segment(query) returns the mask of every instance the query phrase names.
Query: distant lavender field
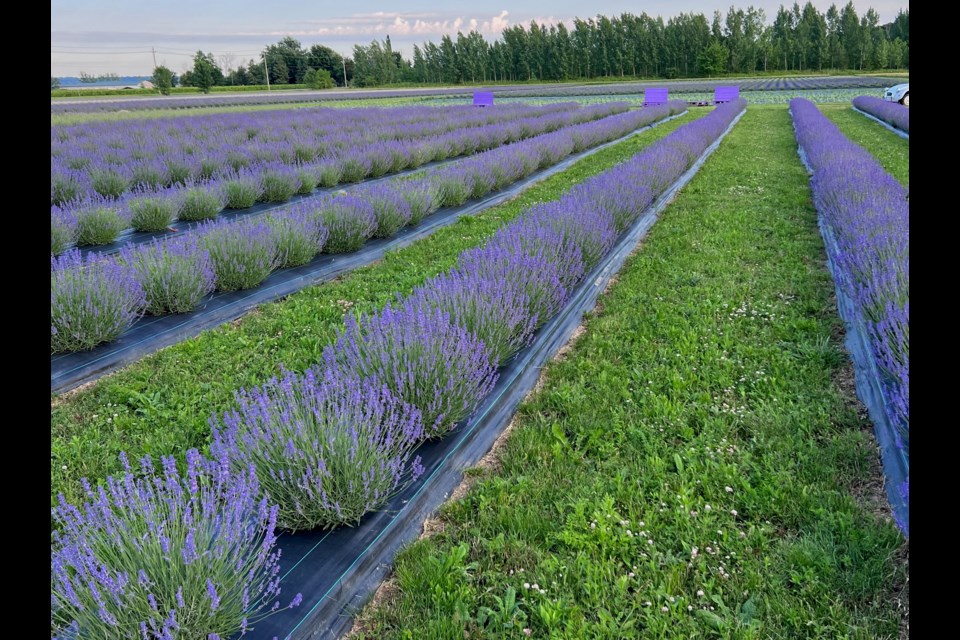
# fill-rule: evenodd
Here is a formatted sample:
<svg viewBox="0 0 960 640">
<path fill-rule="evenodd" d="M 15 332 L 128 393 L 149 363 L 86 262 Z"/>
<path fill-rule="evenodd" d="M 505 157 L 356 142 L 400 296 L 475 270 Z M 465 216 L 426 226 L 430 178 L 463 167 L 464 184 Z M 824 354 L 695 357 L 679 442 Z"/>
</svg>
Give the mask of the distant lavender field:
<svg viewBox="0 0 960 640">
<path fill-rule="evenodd" d="M 451 97 L 458 96 L 466 98 L 477 90 L 492 91 L 497 99 L 511 97 L 517 98 L 631 95 L 641 94 L 646 86 L 668 87 L 672 93 L 712 92 L 717 85 L 738 85 L 742 91 L 810 91 L 848 89 L 880 89 L 899 83 L 902 79 L 865 76 L 829 76 L 780 78 L 634 82 L 599 84 L 552 84 L 508 86 L 406 89 L 398 90 L 359 90 L 320 92 L 293 91 L 251 95 L 211 95 L 184 97 L 103 99 L 93 100 L 54 100 L 51 104 L 51 113 L 79 113 L 150 109 L 184 109 L 204 107 L 303 103 L 374 98 Z"/>
</svg>

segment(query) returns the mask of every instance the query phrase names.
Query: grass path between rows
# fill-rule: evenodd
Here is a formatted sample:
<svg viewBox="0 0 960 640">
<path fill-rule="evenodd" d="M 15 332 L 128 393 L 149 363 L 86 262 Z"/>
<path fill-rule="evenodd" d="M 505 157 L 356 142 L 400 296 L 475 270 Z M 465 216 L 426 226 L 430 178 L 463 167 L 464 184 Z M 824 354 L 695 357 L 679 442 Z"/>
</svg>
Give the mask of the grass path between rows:
<svg viewBox="0 0 960 640">
<path fill-rule="evenodd" d="M 695 110 L 582 160 L 524 192 L 515 199 L 474 216 L 465 217 L 406 248 L 388 253 L 382 261 L 354 271 L 339 279 L 305 289 L 279 302 L 262 305 L 245 317 L 158 352 L 79 391 L 51 400 L 51 471 L 52 495 L 62 492 L 71 500 L 83 496 L 79 481 L 84 476 L 95 482 L 121 469 L 118 453 L 125 450 L 132 461 L 145 454 L 181 456 L 190 447 L 204 447 L 209 441 L 208 417 L 231 408 L 235 389 L 261 384 L 279 373 L 280 365 L 301 371 L 319 360 L 322 348 L 334 340 L 336 329 L 343 326 L 344 313 L 374 312 L 398 294 L 405 295 L 431 277 L 450 268 L 461 251 L 477 245 L 535 202 L 555 199 L 575 184 L 628 158 L 686 123 L 707 114 L 708 110 Z"/>
<path fill-rule="evenodd" d="M 909 189 L 909 140 L 898 135 L 881 124 L 854 110 L 850 104 L 822 104 L 817 107 L 852 141 L 863 147 L 873 155 L 885 170 Z"/>
<path fill-rule="evenodd" d="M 783 108 L 751 108 L 667 211 L 584 324 L 584 332 L 565 355 L 545 368 L 541 390 L 523 403 L 496 460 L 467 474 L 477 481 L 461 499 L 445 504 L 428 535 L 399 553 L 393 578 L 375 605 L 362 612 L 355 637 L 448 640 L 469 638 L 878 639 L 899 637 L 906 543 L 890 519 L 881 489 L 872 430 L 852 391 L 849 366 L 806 174 L 798 158 L 789 113 Z"/>
</svg>

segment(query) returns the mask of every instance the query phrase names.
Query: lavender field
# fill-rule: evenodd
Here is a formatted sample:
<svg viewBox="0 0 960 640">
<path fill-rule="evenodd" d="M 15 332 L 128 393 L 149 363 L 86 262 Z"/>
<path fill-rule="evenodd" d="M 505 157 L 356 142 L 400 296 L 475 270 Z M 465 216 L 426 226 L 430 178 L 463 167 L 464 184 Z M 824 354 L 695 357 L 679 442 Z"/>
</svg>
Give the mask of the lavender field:
<svg viewBox="0 0 960 640">
<path fill-rule="evenodd" d="M 633 97 L 644 85 L 503 88 L 496 106 L 442 105 L 458 95 L 435 90 L 435 106 L 312 108 L 95 122 L 51 127 L 51 359 L 120 342 L 147 319 L 191 315 L 229 292 L 255 292 L 278 273 L 301 274 L 322 257 L 336 261 L 520 184 L 523 188 L 329 281 L 307 280 L 282 298 L 148 355 L 52 401 L 51 638 L 301 638 L 313 632 L 340 635 L 392 565 L 396 597 L 360 613 L 354 637 L 836 637 L 893 637 L 902 621 L 890 601 L 900 596 L 905 573 L 896 557 L 909 532 L 909 192 L 797 91 L 839 95 L 891 84 L 888 77 L 755 79 L 738 83 L 740 99 L 692 108 L 688 96 L 713 97 L 714 81 L 672 82 L 668 104 L 638 108 Z M 891 494 L 866 505 L 850 496 L 884 468 Z M 526 401 L 516 373 L 537 353 L 546 372 Z M 906 131 L 907 117 L 864 96 L 851 103 Z M 492 466 L 479 461 L 508 423 L 514 429 Z M 416 542 L 426 517 L 442 518 L 446 531 Z M 437 510 L 459 478 L 474 477 L 459 499 Z M 749 100 L 762 92 L 793 96 L 787 106 Z M 137 109 L 168 108 L 174 99 L 139 99 Z M 859 395 L 835 382 L 852 371 Z M 113 109 L 107 102 L 61 108 Z"/>
</svg>

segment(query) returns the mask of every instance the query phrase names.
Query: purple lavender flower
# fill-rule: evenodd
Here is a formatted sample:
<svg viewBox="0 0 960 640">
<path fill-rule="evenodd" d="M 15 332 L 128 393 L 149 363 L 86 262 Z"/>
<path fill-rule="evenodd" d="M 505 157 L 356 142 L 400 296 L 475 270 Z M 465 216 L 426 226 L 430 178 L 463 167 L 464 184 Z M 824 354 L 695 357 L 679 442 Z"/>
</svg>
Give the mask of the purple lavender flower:
<svg viewBox="0 0 960 640">
<path fill-rule="evenodd" d="M 408 224 L 413 225 L 419 224 L 427 215 L 434 212 L 439 205 L 436 188 L 428 177 L 413 180 L 403 181 L 401 189 L 401 195 L 406 201 L 412 213 Z"/>
<path fill-rule="evenodd" d="M 255 472 L 250 468 L 232 472 L 229 467 L 206 460 L 194 448 L 186 453 L 186 476 L 179 474 L 173 458 L 164 458 L 161 473 L 147 456 L 135 473 L 121 453 L 126 472 L 122 477 L 108 477 L 104 486 L 93 488 L 87 481 L 87 503 L 78 508 L 61 497 L 52 512 L 55 526 L 51 551 L 52 636 L 56 638 L 97 637 L 134 637 L 131 632 L 153 638 L 203 638 L 213 634 L 228 638 L 249 623 L 270 614 L 270 606 L 281 592 L 275 576 L 279 569 L 275 529 L 278 510 L 261 497 Z"/>
<path fill-rule="evenodd" d="M 531 305 L 525 289 L 510 281 L 490 278 L 473 270 L 455 270 L 447 274 L 437 276 L 416 289 L 408 299 L 408 305 L 425 313 L 431 313 L 438 310 L 447 315 L 453 323 L 480 338 L 493 357 L 495 364 L 500 365 L 512 355 L 531 341 L 539 318 L 530 313 Z"/>
<path fill-rule="evenodd" d="M 409 205 L 402 192 L 404 186 L 381 182 L 367 186 L 361 190 L 353 192 L 356 196 L 370 203 L 377 221 L 377 228 L 373 237 L 384 238 L 391 237 L 411 220 L 413 214 Z"/>
<path fill-rule="evenodd" d="M 266 202 L 286 202 L 296 194 L 301 186 L 300 173 L 296 167 L 277 166 L 262 172 L 260 178 L 262 189 L 260 199 Z"/>
<path fill-rule="evenodd" d="M 155 232 L 168 229 L 179 216 L 183 201 L 182 192 L 176 189 L 151 190 L 147 191 L 138 189 L 131 192 L 125 200 L 124 206 L 130 213 L 130 224 L 137 231 Z"/>
<path fill-rule="evenodd" d="M 78 246 L 111 244 L 129 225 L 129 213 L 121 208 L 117 202 L 97 196 L 82 204 L 70 206 L 69 210 L 75 215 L 77 221 L 76 242 Z"/>
<path fill-rule="evenodd" d="M 146 311 L 154 315 L 187 312 L 197 307 L 201 300 L 215 288 L 215 276 L 209 253 L 195 234 L 137 246 L 128 245 L 120 253 L 121 261 L 133 268 L 138 282 L 143 286 L 146 297 Z"/>
<path fill-rule="evenodd" d="M 178 217 L 179 221 L 199 221 L 216 217 L 227 205 L 227 199 L 221 186 L 215 183 L 199 183 L 186 189 L 183 193 L 180 211 Z"/>
<path fill-rule="evenodd" d="M 449 316 L 439 310 L 433 311 L 405 303 L 395 308 L 389 305 L 377 314 L 362 317 L 359 321 L 349 315 L 336 343 L 324 349 L 324 361 L 328 367 L 354 373 L 364 378 L 373 377 L 381 381 L 399 396 L 421 411 L 427 437 L 440 437 L 469 415 L 478 401 L 488 393 L 497 379 L 496 364 L 492 355 L 480 339 L 450 321 Z"/>
<path fill-rule="evenodd" d="M 277 249 L 275 240 L 270 228 L 265 222 L 241 223 L 208 222 L 201 225 L 199 229 L 204 245 L 209 252 L 216 278 L 217 290 L 226 291 L 246 289 L 257 286 L 262 283 L 277 266 Z"/>
<path fill-rule="evenodd" d="M 263 194 L 263 186 L 259 175 L 253 171 L 242 169 L 236 173 L 236 177 L 223 181 L 223 193 L 226 200 L 226 208 L 231 209 L 242 209 L 252 207 Z"/>
<path fill-rule="evenodd" d="M 301 203 L 266 217 L 266 222 L 270 229 L 276 245 L 278 268 L 285 268 L 306 264 L 315 258 L 323 249 L 329 235 L 327 228 L 309 205 Z"/>
<path fill-rule="evenodd" d="M 132 270 L 113 259 L 93 254 L 85 260 L 77 249 L 73 249 L 51 259 L 51 353 L 91 349 L 100 343 L 114 340 L 143 314 L 146 303 L 144 291 Z"/>
<path fill-rule="evenodd" d="M 51 254 L 58 255 L 64 252 L 69 246 L 75 242 L 77 238 L 78 224 L 77 216 L 68 209 L 63 209 L 56 205 L 51 205 Z"/>
<path fill-rule="evenodd" d="M 377 230 L 377 219 L 371 204 L 363 199 L 349 194 L 345 194 L 320 199 L 316 205 L 318 215 L 328 230 L 329 234 L 324 251 L 328 253 L 343 253 L 358 250 Z"/>
<path fill-rule="evenodd" d="M 382 507 L 390 497 L 418 475 L 411 466 L 412 452 L 424 436 L 420 411 L 399 399 L 388 387 L 371 378 L 363 380 L 352 374 L 314 367 L 299 375 L 284 369 L 281 380 L 273 379 L 262 387 L 236 392 L 237 409 L 225 413 L 221 425 L 211 418 L 214 439 L 211 448 L 214 456 L 237 469 L 256 467 L 264 495 L 279 506 L 278 525 L 291 530 L 322 528 L 358 523 L 363 514 Z"/>
</svg>

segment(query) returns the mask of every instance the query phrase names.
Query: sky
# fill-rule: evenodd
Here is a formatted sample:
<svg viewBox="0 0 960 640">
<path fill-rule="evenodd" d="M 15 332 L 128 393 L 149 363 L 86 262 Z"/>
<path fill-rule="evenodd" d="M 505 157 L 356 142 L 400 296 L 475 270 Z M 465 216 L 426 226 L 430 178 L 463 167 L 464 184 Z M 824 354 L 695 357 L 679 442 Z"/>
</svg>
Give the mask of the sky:
<svg viewBox="0 0 960 640">
<path fill-rule="evenodd" d="M 781 4 L 792 6 L 794 0 L 757 0 L 740 2 L 709 0 L 594 0 L 586 4 L 581 0 L 465 0 L 381 2 L 370 0 L 349 0 L 345 2 L 308 2 L 301 0 L 156 0 L 150 2 L 123 0 L 51 0 L 51 65 L 53 77 L 77 76 L 82 72 L 89 74 L 150 75 L 156 63 L 167 66 L 178 74 L 192 66 L 191 56 L 199 49 L 213 54 L 223 67 L 235 67 L 259 56 L 264 47 L 290 34 L 306 47 L 320 43 L 349 56 L 355 44 L 365 44 L 390 36 L 393 47 L 410 59 L 413 45 L 476 29 L 492 42 L 504 28 L 536 20 L 540 24 L 563 22 L 572 27 L 573 19 L 625 13 L 659 15 L 666 20 L 681 13 L 703 13 L 709 20 L 717 9 L 725 15 L 731 6 L 745 10 L 749 5 L 765 11 L 769 25 Z M 871 7 L 878 12 L 881 24 L 892 22 L 900 10 L 909 10 L 908 0 L 853 0 L 858 16 Z M 842 9 L 847 0 L 812 0 L 815 7 L 823 13 L 833 4 Z"/>
</svg>

